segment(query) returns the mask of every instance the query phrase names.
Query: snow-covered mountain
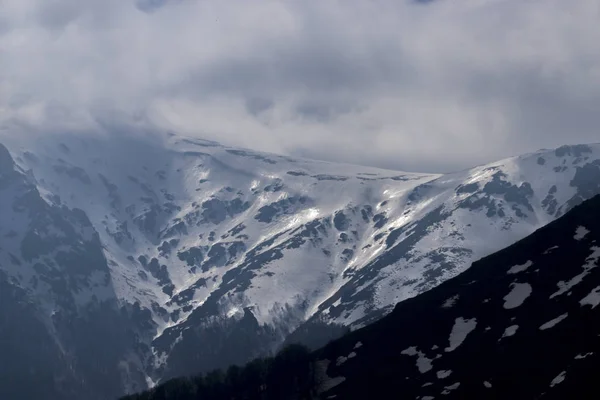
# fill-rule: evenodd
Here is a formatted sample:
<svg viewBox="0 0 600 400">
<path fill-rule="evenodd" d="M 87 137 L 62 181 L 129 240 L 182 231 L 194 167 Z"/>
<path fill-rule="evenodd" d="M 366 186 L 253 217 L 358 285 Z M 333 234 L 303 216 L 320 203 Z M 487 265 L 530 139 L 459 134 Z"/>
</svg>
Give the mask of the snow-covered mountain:
<svg viewBox="0 0 600 400">
<path fill-rule="evenodd" d="M 398 304 L 393 313 L 365 328 L 354 332 L 316 352 L 314 359 L 322 372 L 323 380 L 321 399 L 388 398 L 390 393 L 398 393 L 402 398 L 426 400 L 439 399 L 596 399 L 600 396 L 597 381 L 597 367 L 600 356 L 600 321 L 598 317 L 600 300 L 600 196 L 596 196 L 518 243 L 476 262 L 464 273 L 417 297 Z"/>
<path fill-rule="evenodd" d="M 72 320 L 85 319 L 102 310 L 113 326 L 122 346 L 105 365 L 118 365 L 121 390 L 135 390 L 160 379 L 238 363 L 273 349 L 286 340 L 300 340 L 316 346 L 348 326 L 356 328 L 389 312 L 397 302 L 424 292 L 465 270 L 473 261 L 514 243 L 600 191 L 600 145 L 581 145 L 541 151 L 446 175 L 418 174 L 292 158 L 227 147 L 213 142 L 171 135 L 159 136 L 123 135 L 98 136 L 58 134 L 34 139 L 12 135 L 0 138 L 10 152 L 2 151 L 0 194 L 0 275 L 28 301 L 60 353 L 71 355 L 82 351 L 70 346 L 78 332 L 57 328 L 57 320 L 68 314 Z"/>
<path fill-rule="evenodd" d="M 393 312 L 377 321 L 342 337 L 311 353 L 298 346 L 287 346 L 274 356 L 253 360 L 241 368 L 229 368 L 225 371 L 171 380 L 143 393 L 124 397 L 123 400 L 221 400 L 240 398 L 251 400 L 333 399 L 353 400 L 394 398 L 423 400 L 450 399 L 470 400 L 495 399 L 545 400 L 550 399 L 598 399 L 597 367 L 600 356 L 600 285 L 600 195 L 586 201 L 521 241 L 473 263 L 468 270 L 425 293 L 397 304 Z"/>
</svg>

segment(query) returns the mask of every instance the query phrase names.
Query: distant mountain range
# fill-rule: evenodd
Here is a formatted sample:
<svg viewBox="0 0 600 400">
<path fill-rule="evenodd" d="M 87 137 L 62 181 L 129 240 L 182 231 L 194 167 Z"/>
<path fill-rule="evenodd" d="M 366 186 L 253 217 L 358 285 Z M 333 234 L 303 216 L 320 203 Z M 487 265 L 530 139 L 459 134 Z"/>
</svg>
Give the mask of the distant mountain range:
<svg viewBox="0 0 600 400">
<path fill-rule="evenodd" d="M 248 360 L 274 350 L 286 342 L 300 341 L 316 348 L 349 329 L 357 329 L 388 314 L 397 303 L 427 291 L 466 270 L 472 262 L 516 242 L 600 192 L 600 145 L 580 145 L 540 151 L 447 175 L 409 173 L 299 159 L 227 147 L 214 142 L 177 136 L 145 137 L 134 135 L 93 136 L 57 134 L 32 140 L 15 136 L 0 139 L 0 192 L 0 355 L 0 397 L 9 397 L 23 387 L 13 382 L 39 382 L 27 388 L 33 398 L 40 393 L 51 399 L 104 399 L 143 389 L 169 377 L 188 375 Z"/>
</svg>

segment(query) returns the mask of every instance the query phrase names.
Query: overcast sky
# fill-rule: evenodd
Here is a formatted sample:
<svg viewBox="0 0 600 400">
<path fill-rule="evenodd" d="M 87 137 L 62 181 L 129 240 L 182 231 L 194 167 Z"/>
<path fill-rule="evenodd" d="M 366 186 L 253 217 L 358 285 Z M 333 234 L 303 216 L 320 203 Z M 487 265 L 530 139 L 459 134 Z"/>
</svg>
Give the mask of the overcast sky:
<svg viewBox="0 0 600 400">
<path fill-rule="evenodd" d="M 0 129 L 7 135 L 17 126 L 50 134 L 59 130 L 92 131 L 114 126 L 157 127 L 260 150 L 415 171 L 444 171 L 455 170 L 512 155 L 568 143 L 600 142 L 600 2 L 596 0 L 324 0 L 272 1 L 252 0 L 0 0 Z"/>
</svg>

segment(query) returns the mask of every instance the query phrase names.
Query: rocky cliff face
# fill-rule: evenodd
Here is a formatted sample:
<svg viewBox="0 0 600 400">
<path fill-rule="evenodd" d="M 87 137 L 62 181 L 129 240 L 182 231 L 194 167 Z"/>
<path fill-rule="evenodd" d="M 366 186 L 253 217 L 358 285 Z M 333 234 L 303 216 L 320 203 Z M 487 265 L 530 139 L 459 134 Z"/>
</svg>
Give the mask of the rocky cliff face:
<svg viewBox="0 0 600 400">
<path fill-rule="evenodd" d="M 517 157 L 447 175 L 416 174 L 290 158 L 226 147 L 217 143 L 171 135 L 163 138 L 128 136 L 98 137 L 58 135 L 37 140 L 2 138 L 11 152 L 2 149 L 0 183 L 0 268 L 7 284 L 23 295 L 35 312 L 31 317 L 40 323 L 61 352 L 71 357 L 89 357 L 88 350 L 100 352 L 87 367 L 82 359 L 73 365 L 73 373 L 105 376 L 96 387 L 132 390 L 165 377 L 188 374 L 243 361 L 273 349 L 285 341 L 299 339 L 316 347 L 348 327 L 359 327 L 388 313 L 395 303 L 428 290 L 467 269 L 471 262 L 517 241 L 600 191 L 600 146 L 569 146 Z M 113 365 L 102 375 L 93 369 Z M 117 344 L 106 349 L 107 336 Z"/>
<path fill-rule="evenodd" d="M 0 146 L 0 283 L 1 306 L 0 311 L 0 351 L 2 355 L 0 393 L 2 398 L 107 398 L 117 396 L 127 389 L 143 388 L 146 383 L 136 347 L 142 343 L 143 331 L 152 328 L 151 315 L 132 305 L 121 303 L 115 293 L 108 264 L 100 238 L 86 214 L 81 210 L 50 203 L 43 199 L 32 178 L 27 176 L 14 163 L 5 147 Z"/>
</svg>

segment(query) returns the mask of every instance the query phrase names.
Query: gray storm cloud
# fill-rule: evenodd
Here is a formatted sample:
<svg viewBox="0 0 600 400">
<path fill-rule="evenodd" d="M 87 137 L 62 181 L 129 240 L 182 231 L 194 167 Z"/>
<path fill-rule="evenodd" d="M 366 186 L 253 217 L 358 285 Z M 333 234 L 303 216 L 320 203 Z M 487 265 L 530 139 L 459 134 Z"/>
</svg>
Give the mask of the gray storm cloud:
<svg viewBox="0 0 600 400">
<path fill-rule="evenodd" d="M 600 13 L 600 4 L 595 0 L 531 0 L 356 1 L 270 2 L 183 0 L 0 0 L 0 134 L 14 134 L 15 129 L 49 134 L 60 130 L 89 131 L 125 127 L 170 129 L 239 146 L 324 159 L 419 171 L 444 171 L 457 169 L 523 152 L 570 143 L 600 141 Z"/>
</svg>

